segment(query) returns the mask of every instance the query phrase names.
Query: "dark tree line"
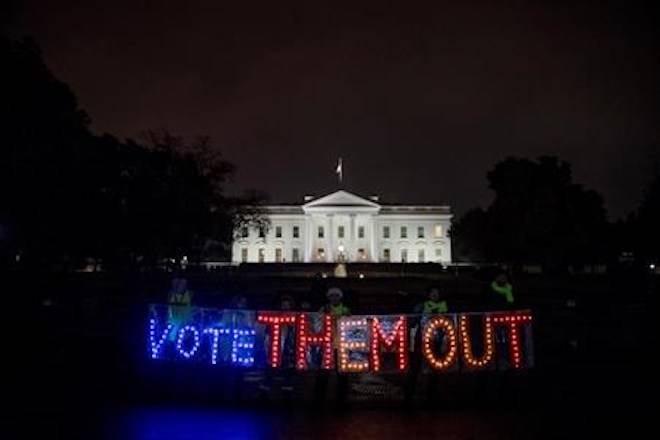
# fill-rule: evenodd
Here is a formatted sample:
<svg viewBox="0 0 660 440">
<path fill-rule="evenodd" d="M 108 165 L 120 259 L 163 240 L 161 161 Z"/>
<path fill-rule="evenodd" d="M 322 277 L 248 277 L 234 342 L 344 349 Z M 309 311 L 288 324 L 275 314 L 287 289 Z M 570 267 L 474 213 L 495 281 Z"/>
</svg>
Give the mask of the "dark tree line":
<svg viewBox="0 0 660 440">
<path fill-rule="evenodd" d="M 625 223 L 619 226 L 622 231 L 621 235 L 626 242 L 631 244 L 632 248 L 640 258 L 648 262 L 652 262 L 656 264 L 660 263 L 660 164 L 656 164 L 653 176 L 643 195 L 642 202 L 638 210 L 628 217 Z"/>
<path fill-rule="evenodd" d="M 494 193 L 494 199 L 486 209 L 473 208 L 455 222 L 451 232 L 457 257 L 465 261 L 516 264 L 528 263 L 539 264 L 551 269 L 560 269 L 572 265 L 616 262 L 622 252 L 632 252 L 641 262 L 660 258 L 660 247 L 658 229 L 660 225 L 660 179 L 657 174 L 639 210 L 626 221 L 613 224 L 608 222 L 602 196 L 573 182 L 570 164 L 553 157 L 542 157 L 537 160 L 508 158 L 498 163 L 487 175 L 489 187 Z"/>
<path fill-rule="evenodd" d="M 239 199 L 226 196 L 222 190 L 235 167 L 224 159 L 209 138 L 202 137 L 189 141 L 166 132 L 147 132 L 143 140 L 119 140 L 109 135 L 97 136 L 89 130 L 89 116 L 79 107 L 75 95 L 67 85 L 55 78 L 44 63 L 38 48 L 31 40 L 16 41 L 0 37 L 0 97 L 1 142 L 0 165 L 0 253 L 4 265 L 58 265 L 72 268 L 86 258 L 102 259 L 106 266 L 122 267 L 153 263 L 164 258 L 179 258 L 186 254 L 190 260 L 227 257 L 235 225 L 264 224 L 256 194 Z"/>
</svg>

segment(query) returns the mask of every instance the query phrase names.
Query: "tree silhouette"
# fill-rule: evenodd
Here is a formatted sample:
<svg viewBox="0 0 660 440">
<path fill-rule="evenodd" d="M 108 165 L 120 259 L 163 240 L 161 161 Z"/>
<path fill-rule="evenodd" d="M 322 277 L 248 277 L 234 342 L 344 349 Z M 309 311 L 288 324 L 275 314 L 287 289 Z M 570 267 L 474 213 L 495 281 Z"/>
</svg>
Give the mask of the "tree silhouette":
<svg viewBox="0 0 660 440">
<path fill-rule="evenodd" d="M 18 42 L 0 37 L 0 57 L 3 67 L 0 71 L 0 116 L 3 139 L 0 166 L 1 185 L 0 223 L 6 231 L 5 252 L 19 252 L 51 258 L 63 248 L 74 248 L 83 244 L 74 239 L 80 228 L 92 221 L 89 211 L 79 208 L 95 197 L 97 189 L 89 179 L 98 174 L 89 167 L 96 152 L 89 150 L 93 139 L 88 130 L 89 117 L 79 108 L 73 92 L 63 83 L 54 78 L 45 65 L 35 44 L 30 39 Z"/>
<path fill-rule="evenodd" d="M 627 236 L 632 238 L 633 247 L 639 257 L 646 261 L 652 262 L 657 265 L 660 258 L 660 167 L 656 166 L 652 180 L 645 190 L 642 202 L 636 213 L 630 217 L 627 223 L 628 228 L 627 232 Z"/>
<path fill-rule="evenodd" d="M 222 189 L 235 167 L 224 159 L 208 137 L 200 137 L 187 141 L 166 131 L 148 131 L 140 142 L 133 140 L 120 141 L 110 135 L 96 136 L 89 131 L 89 116 L 79 108 L 75 96 L 68 86 L 55 78 L 43 62 L 37 46 L 30 40 L 16 41 L 0 36 L 0 59 L 4 68 L 0 71 L 0 118 L 3 137 L 0 166 L 0 256 L 5 263 L 21 259 L 21 264 L 36 267 L 61 263 L 67 269 L 83 258 L 103 259 L 107 266 L 124 267 L 137 264 L 151 264 L 163 258 L 179 258 L 185 255 L 192 261 L 207 257 L 227 258 L 236 225 L 262 224 L 264 220 L 256 198 L 226 197 Z"/>
<path fill-rule="evenodd" d="M 197 260 L 203 257 L 210 241 L 225 244 L 231 243 L 234 222 L 235 200 L 224 196 L 223 185 L 234 167 L 221 156 L 206 137 L 200 137 L 188 143 L 182 138 L 165 131 L 157 132 L 151 131 L 146 134 L 146 147 L 131 141 L 121 146 L 119 199 L 121 212 L 120 225 L 122 248 L 151 261 L 159 257 L 179 258 L 185 255 Z M 227 248 L 221 246 L 220 256 L 224 257 L 222 249 Z"/>
<path fill-rule="evenodd" d="M 495 192 L 494 200 L 486 211 L 476 210 L 470 211 L 454 225 L 452 237 L 456 240 L 457 250 L 465 259 L 483 255 L 487 260 L 513 263 L 537 263 L 549 267 L 555 267 L 603 260 L 608 254 L 605 237 L 608 229 L 608 225 L 602 199 L 597 193 L 572 182 L 571 168 L 569 164 L 554 157 L 541 157 L 537 161 L 517 158 L 508 158 L 498 163 L 488 174 L 489 187 Z"/>
</svg>

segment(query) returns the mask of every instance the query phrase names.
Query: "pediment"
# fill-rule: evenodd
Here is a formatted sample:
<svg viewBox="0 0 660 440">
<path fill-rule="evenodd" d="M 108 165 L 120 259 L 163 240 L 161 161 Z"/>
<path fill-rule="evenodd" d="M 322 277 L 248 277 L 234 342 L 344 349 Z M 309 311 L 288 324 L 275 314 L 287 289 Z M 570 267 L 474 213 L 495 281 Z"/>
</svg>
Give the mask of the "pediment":
<svg viewBox="0 0 660 440">
<path fill-rule="evenodd" d="M 370 200 L 344 190 L 339 190 L 325 196 L 312 200 L 304 205 L 303 204 L 303 209 L 316 208 L 366 208 L 379 209 L 380 205 Z"/>
</svg>

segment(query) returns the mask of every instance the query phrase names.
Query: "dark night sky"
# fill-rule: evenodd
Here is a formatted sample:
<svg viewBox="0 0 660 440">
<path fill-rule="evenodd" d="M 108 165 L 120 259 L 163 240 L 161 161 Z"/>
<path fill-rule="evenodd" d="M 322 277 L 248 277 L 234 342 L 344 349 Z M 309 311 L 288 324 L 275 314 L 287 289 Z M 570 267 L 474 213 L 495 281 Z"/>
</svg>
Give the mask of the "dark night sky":
<svg viewBox="0 0 660 440">
<path fill-rule="evenodd" d="M 490 200 L 485 175 L 496 161 L 508 155 L 536 156 L 553 153 L 572 163 L 576 180 L 602 193 L 614 218 L 636 207 L 658 146 L 660 108 L 657 15 L 635 2 L 451 2 L 420 7 L 405 1 L 382 1 L 366 4 L 306 1 L 294 5 L 280 2 L 162 1 L 27 0 L 19 10 L 17 30 L 33 35 L 42 47 L 47 62 L 56 75 L 70 84 L 93 119 L 94 130 L 131 138 L 150 128 L 163 128 L 187 136 L 209 134 L 238 169 L 231 189 L 255 188 L 268 191 L 275 201 L 297 201 L 306 193 L 320 193 L 335 187 L 333 170 L 338 155 L 344 157 L 347 188 L 395 201 L 452 203 L 459 212 Z"/>
</svg>

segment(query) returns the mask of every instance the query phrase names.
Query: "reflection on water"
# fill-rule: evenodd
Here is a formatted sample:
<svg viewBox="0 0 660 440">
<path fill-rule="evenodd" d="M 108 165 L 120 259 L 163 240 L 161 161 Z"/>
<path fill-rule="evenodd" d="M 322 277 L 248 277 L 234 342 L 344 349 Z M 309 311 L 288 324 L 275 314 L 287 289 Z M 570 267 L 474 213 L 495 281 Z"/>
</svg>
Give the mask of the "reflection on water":
<svg viewBox="0 0 660 440">
<path fill-rule="evenodd" d="M 118 417 L 118 422 L 107 428 L 113 437 L 140 440 L 177 439 L 236 439 L 243 440 L 262 439 L 271 437 L 269 428 L 272 423 L 272 416 L 265 413 L 229 410 L 190 408 L 151 408 L 147 409 L 135 409 Z"/>
</svg>

